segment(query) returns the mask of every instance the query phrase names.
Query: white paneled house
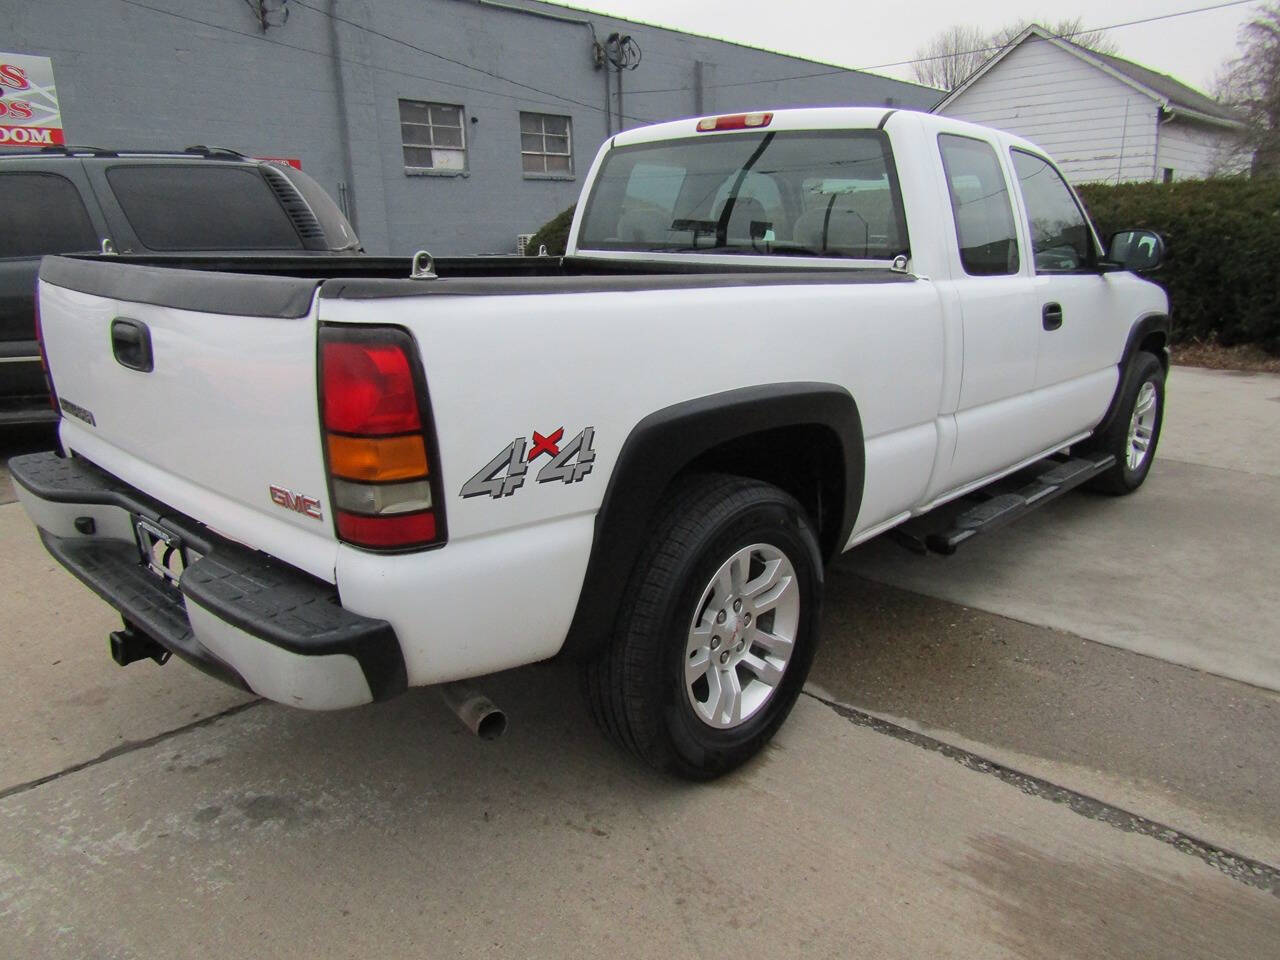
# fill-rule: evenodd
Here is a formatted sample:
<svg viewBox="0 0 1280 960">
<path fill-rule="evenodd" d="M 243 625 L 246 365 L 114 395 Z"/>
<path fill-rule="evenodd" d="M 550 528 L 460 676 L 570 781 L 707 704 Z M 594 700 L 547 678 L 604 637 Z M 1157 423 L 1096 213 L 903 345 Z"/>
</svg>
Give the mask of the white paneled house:
<svg viewBox="0 0 1280 960">
<path fill-rule="evenodd" d="M 1226 106 L 1174 79 L 1117 57 L 1093 52 L 1032 24 L 937 105 L 934 112 L 1003 129 L 1039 144 L 1058 161 L 1072 182 L 1166 181 L 1206 176 L 1231 169 L 1247 169 L 1248 161 L 1236 155 L 1235 145 L 1242 126 Z"/>
</svg>

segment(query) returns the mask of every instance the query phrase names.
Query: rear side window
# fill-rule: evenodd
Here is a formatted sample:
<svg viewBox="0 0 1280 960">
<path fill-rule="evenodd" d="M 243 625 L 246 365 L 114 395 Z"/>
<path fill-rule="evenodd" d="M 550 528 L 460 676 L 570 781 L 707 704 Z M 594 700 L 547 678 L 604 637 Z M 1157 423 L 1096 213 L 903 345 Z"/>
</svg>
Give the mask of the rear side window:
<svg viewBox="0 0 1280 960">
<path fill-rule="evenodd" d="M 54 254 L 90 251 L 98 249 L 99 241 L 78 191 L 70 181 L 57 174 L 33 173 L 0 174 L 0 259 L 25 258 Z"/>
<path fill-rule="evenodd" d="M 956 135 L 942 134 L 938 139 L 953 210 L 962 265 L 968 274 L 981 276 L 1015 274 L 1019 268 L 1019 257 L 1011 201 L 1004 176 L 994 149 L 984 141 Z"/>
<path fill-rule="evenodd" d="M 107 179 L 129 222 L 144 247 L 158 251 L 225 250 L 302 250 L 303 243 L 263 177 L 256 170 L 239 167 L 189 164 L 185 165 L 119 165 L 107 170 Z"/>
<path fill-rule="evenodd" d="M 1092 261 L 1093 241 L 1086 219 L 1061 176 L 1046 160 L 1016 148 L 1011 155 L 1027 213 L 1035 268 L 1037 273 L 1072 272 L 1088 268 Z"/>
</svg>

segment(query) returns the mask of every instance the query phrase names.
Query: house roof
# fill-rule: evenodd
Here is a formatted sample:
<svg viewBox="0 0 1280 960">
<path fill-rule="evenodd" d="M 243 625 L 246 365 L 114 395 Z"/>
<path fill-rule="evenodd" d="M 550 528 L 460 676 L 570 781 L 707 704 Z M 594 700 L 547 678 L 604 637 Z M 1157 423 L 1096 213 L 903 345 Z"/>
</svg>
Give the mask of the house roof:
<svg viewBox="0 0 1280 960">
<path fill-rule="evenodd" d="M 938 112 L 953 101 L 1031 36 L 1044 40 L 1109 74 L 1155 100 L 1163 108 L 1190 118 L 1224 126 L 1236 127 L 1242 125 L 1239 116 L 1229 107 L 1172 77 L 1116 56 L 1093 51 L 1071 41 L 1052 34 L 1035 23 L 1026 28 L 934 107 L 934 112 Z"/>
<path fill-rule="evenodd" d="M 1175 110 L 1179 107 L 1235 123 L 1239 119 L 1230 107 L 1166 74 L 1160 73 L 1122 58 L 1093 51 L 1087 51 L 1094 57 L 1100 59 L 1138 83 L 1150 88 L 1163 96 Z"/>
</svg>

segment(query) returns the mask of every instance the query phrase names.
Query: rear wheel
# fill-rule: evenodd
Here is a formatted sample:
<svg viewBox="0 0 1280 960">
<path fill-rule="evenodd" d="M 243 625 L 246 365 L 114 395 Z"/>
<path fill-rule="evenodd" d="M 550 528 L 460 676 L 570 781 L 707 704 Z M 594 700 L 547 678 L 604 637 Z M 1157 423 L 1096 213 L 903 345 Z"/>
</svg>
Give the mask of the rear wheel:
<svg viewBox="0 0 1280 960">
<path fill-rule="evenodd" d="M 1106 430 L 1089 439 L 1083 446 L 1089 450 L 1112 454 L 1117 462 L 1111 468 L 1090 483 L 1095 489 L 1118 495 L 1130 493 L 1141 486 L 1151 468 L 1163 421 L 1165 370 L 1158 358 L 1148 352 L 1138 352 L 1134 356 L 1126 372 L 1119 409 L 1115 418 Z"/>
<path fill-rule="evenodd" d="M 755 480 L 725 476 L 693 476 L 664 502 L 660 517 L 632 575 L 611 643 L 584 670 L 585 689 L 595 718 L 606 733 L 654 767 L 693 779 L 708 779 L 732 770 L 757 752 L 785 720 L 807 676 L 814 653 L 823 583 L 820 553 L 812 524 L 800 505 L 784 491 Z"/>
</svg>

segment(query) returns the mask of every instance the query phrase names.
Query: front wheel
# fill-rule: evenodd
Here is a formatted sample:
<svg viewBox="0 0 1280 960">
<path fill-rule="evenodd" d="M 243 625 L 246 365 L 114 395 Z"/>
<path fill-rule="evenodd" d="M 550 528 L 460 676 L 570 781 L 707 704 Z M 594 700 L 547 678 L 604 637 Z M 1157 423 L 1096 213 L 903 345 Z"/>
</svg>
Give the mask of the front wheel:
<svg viewBox="0 0 1280 960">
<path fill-rule="evenodd" d="M 702 475 L 688 479 L 664 502 L 658 521 L 632 575 L 611 643 L 583 670 L 587 694 L 594 717 L 607 734 L 654 767 L 693 779 L 709 779 L 730 771 L 754 755 L 782 724 L 801 690 L 815 652 L 823 584 L 820 552 L 811 521 L 797 501 L 779 488 L 747 478 Z"/>
<path fill-rule="evenodd" d="M 1135 354 L 1125 374 L 1120 403 L 1116 416 L 1106 430 L 1089 439 L 1083 446 L 1087 449 L 1114 455 L 1116 462 L 1108 471 L 1098 476 L 1091 484 L 1095 489 L 1118 495 L 1130 493 L 1141 486 L 1152 466 L 1163 421 L 1166 372 L 1159 359 L 1144 351 Z"/>
</svg>

